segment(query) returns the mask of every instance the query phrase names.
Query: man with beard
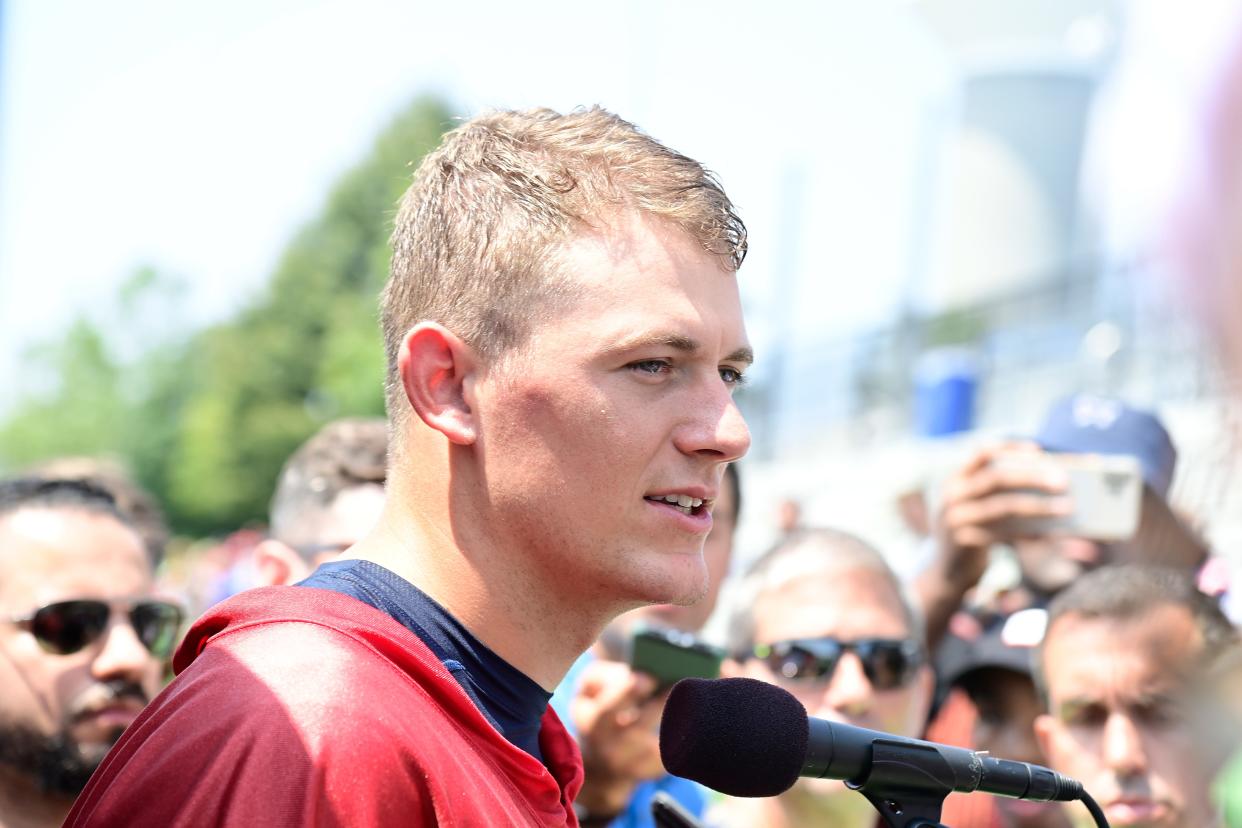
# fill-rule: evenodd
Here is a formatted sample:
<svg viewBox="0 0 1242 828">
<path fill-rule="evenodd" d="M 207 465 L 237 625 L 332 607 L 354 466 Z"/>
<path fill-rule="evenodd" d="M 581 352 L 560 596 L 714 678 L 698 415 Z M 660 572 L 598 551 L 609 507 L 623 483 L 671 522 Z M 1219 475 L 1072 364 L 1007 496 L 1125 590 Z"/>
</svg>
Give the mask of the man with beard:
<svg viewBox="0 0 1242 828">
<path fill-rule="evenodd" d="M 151 599 L 153 563 L 141 537 L 107 492 L 88 483 L 53 479 L 25 478 L 0 482 L 0 689 L 0 826 L 58 826 L 102 758 L 159 688 L 164 661 L 175 643 L 182 616 L 177 605 Z"/>
<path fill-rule="evenodd" d="M 921 736 L 931 699 L 933 677 L 926 660 L 920 621 L 892 570 L 876 550 L 858 538 L 835 530 L 809 529 L 789 537 L 755 563 L 739 586 L 727 636 L 734 658 L 725 662 L 725 672 L 778 684 L 800 699 L 810 716 L 912 737 Z M 713 825 L 779 828 L 820 825 L 842 828 L 871 828 L 879 818 L 869 800 L 836 780 L 802 779 L 780 796 L 761 799 L 728 799 L 708 816 Z"/>
</svg>

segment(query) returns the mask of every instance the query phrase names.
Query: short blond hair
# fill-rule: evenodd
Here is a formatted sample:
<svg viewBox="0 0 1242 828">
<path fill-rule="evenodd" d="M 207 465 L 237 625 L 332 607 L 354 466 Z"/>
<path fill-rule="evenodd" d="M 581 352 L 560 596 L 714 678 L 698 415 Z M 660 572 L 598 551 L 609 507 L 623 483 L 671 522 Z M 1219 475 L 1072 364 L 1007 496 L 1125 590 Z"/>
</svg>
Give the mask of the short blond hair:
<svg viewBox="0 0 1242 828">
<path fill-rule="evenodd" d="M 388 363 L 387 398 L 390 419 L 395 425 L 403 415 L 404 390 L 395 365 L 400 344 L 411 327 L 424 320 L 439 322 L 469 344 L 486 361 L 524 343 L 535 323 L 573 296 L 553 257 L 563 244 L 583 229 L 599 228 L 612 215 L 629 208 L 667 221 L 719 257 L 725 270 L 736 271 L 747 252 L 746 229 L 714 175 L 696 161 L 675 152 L 608 111 L 595 107 L 562 114 L 546 109 L 489 112 L 469 120 L 445 135 L 440 147 L 424 158 L 400 204 L 391 241 L 393 250 L 390 275 L 381 300 L 382 322 Z"/>
</svg>

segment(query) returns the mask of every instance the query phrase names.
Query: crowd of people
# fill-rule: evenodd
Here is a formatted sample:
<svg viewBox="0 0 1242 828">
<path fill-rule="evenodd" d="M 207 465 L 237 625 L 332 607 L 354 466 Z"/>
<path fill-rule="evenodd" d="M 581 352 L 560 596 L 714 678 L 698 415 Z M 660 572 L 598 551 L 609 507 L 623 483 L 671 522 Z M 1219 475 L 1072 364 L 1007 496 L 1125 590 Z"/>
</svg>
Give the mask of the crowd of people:
<svg viewBox="0 0 1242 828">
<path fill-rule="evenodd" d="M 707 826 L 875 826 L 878 816 L 868 800 L 839 780 L 805 779 L 771 799 L 727 798 L 664 771 L 656 736 L 670 681 L 633 656 L 640 632 L 654 629 L 712 662 L 712 672 L 779 684 L 820 719 L 957 744 L 1052 767 L 1081 781 L 1116 826 L 1242 826 L 1242 642 L 1200 577 L 1213 552 L 1168 502 L 1178 452 L 1158 417 L 1116 400 L 1077 394 L 1053 406 L 1039 432 L 965 456 L 930 508 L 930 563 L 921 573 L 894 572 L 883 549 L 836 528 L 813 526 L 788 503 L 779 541 L 739 574 L 722 606 L 743 499 L 748 431 L 732 395 L 752 362 L 735 275 L 747 251 L 746 231 L 719 182 L 701 166 L 604 110 L 495 112 L 462 123 L 421 165 L 395 219 L 391 276 L 381 301 L 388 366 L 388 419 L 330 422 L 287 461 L 272 497 L 268 535 L 247 551 L 245 588 L 192 616 L 156 584 L 167 533 L 153 498 L 101 466 L 50 463 L 0 484 L 0 826 L 385 825 L 653 825 L 652 801 L 669 796 Z M 948 798 L 943 823 L 974 828 L 1092 825 L 1079 803 L 1040 803 L 970 794 Z M 1092 478 L 1133 494 L 1133 518 L 1122 534 L 1087 529 L 1067 458 L 1122 459 Z M 989 565 L 1004 553 L 1016 560 L 1020 582 L 998 593 L 977 589 Z M 714 611 L 726 619 L 718 649 L 698 639 Z"/>
</svg>

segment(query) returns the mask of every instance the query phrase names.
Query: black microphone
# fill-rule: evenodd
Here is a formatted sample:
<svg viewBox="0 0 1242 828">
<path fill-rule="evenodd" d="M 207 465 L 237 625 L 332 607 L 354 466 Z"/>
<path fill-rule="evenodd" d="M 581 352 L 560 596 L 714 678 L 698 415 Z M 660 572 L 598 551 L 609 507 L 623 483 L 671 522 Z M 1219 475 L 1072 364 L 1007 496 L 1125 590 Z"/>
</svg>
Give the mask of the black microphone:
<svg viewBox="0 0 1242 828">
<path fill-rule="evenodd" d="M 725 794 L 743 797 L 769 797 L 785 792 L 801 776 L 842 779 L 855 788 L 867 792 L 869 779 L 905 790 L 937 793 L 981 791 L 1010 797 L 1041 801 L 1080 799 L 1081 783 L 1039 765 L 994 758 L 968 749 L 933 743 L 809 717 L 799 701 L 780 687 L 750 678 L 715 679 L 685 679 L 673 687 L 664 709 L 660 731 L 661 758 L 669 773 L 698 782 Z"/>
</svg>

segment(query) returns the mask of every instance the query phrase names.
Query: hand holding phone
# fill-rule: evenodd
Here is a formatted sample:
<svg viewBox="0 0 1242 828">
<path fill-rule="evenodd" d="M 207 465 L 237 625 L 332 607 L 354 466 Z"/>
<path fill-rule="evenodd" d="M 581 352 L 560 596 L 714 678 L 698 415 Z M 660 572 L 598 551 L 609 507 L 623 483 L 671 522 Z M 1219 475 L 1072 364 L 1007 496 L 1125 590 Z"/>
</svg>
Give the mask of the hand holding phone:
<svg viewBox="0 0 1242 828">
<path fill-rule="evenodd" d="M 937 579 L 951 585 L 956 596 L 950 603 L 955 609 L 963 593 L 977 582 L 987 565 L 989 549 L 995 544 L 1015 540 L 1013 520 L 1017 518 L 1048 518 L 1068 513 L 1073 508 L 1065 496 L 1069 480 L 1057 469 L 1041 465 L 1042 450 L 1033 443 L 1013 441 L 978 450 L 948 478 L 942 488 L 935 520 L 938 552 L 931 568 Z"/>
<path fill-rule="evenodd" d="M 1008 529 L 1019 536 L 1070 536 L 1106 542 L 1124 541 L 1133 537 L 1139 526 L 1143 486 L 1140 463 L 1136 458 L 1120 455 L 1039 453 L 1004 454 L 994 461 L 996 466 L 1009 472 L 1028 472 L 1032 474 L 1061 475 L 1066 482 L 1065 496 L 1071 508 L 1062 514 L 1037 516 L 1015 515 L 1008 522 Z M 1043 496 L 1039 491 L 1020 490 L 1028 495 Z"/>
</svg>

